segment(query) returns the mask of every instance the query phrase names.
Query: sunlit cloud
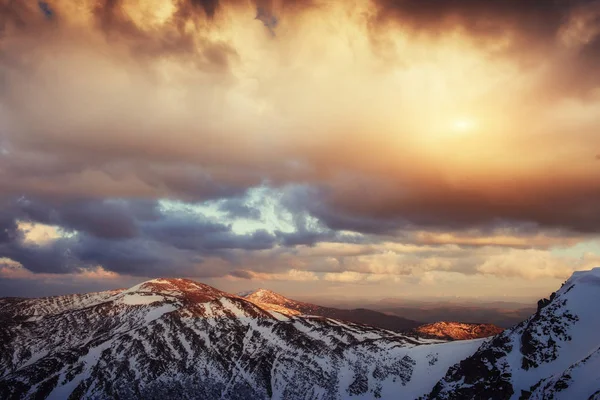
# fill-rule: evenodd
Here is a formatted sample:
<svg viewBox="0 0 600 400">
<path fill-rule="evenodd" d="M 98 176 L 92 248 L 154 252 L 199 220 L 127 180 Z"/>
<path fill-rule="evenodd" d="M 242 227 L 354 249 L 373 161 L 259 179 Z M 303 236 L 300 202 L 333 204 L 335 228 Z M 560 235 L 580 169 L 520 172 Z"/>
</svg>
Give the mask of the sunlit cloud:
<svg viewBox="0 0 600 400">
<path fill-rule="evenodd" d="M 47 244 L 63 236 L 63 234 L 58 227 L 50 225 L 36 223 L 20 222 L 18 224 L 18 228 L 22 233 L 24 242 L 34 244 L 42 245 Z"/>
<path fill-rule="evenodd" d="M 245 279 L 261 281 L 273 281 L 271 280 L 280 281 L 314 281 L 319 279 L 315 273 L 311 271 L 304 271 L 295 269 L 291 269 L 283 273 L 259 273 L 251 271 L 241 270 L 236 270 L 231 272 L 230 277 L 236 279 Z"/>
<path fill-rule="evenodd" d="M 457 284 L 457 292 L 484 280 L 508 287 L 518 278 L 530 284 L 538 278 L 550 287 L 573 271 L 593 265 L 600 249 L 582 245 L 596 240 L 600 232 L 600 139 L 599 4 L 581 0 L 566 2 L 483 2 L 438 0 L 433 7 L 418 0 L 300 1 L 124 1 L 57 0 L 48 3 L 10 2 L 0 6 L 0 258 L 13 260 L 2 277 L 60 275 L 73 279 L 114 280 L 168 275 L 215 279 L 231 285 L 253 280 L 301 285 L 360 285 L 362 289 L 432 286 L 436 276 Z"/>
</svg>

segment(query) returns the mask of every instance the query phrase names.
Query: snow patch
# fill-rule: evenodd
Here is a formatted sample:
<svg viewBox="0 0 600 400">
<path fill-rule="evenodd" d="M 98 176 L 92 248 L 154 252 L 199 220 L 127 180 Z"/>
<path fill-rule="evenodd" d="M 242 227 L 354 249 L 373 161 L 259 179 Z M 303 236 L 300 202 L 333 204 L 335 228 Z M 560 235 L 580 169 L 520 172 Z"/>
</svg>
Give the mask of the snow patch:
<svg viewBox="0 0 600 400">
<path fill-rule="evenodd" d="M 150 295 L 138 294 L 131 294 L 127 293 L 121 300 L 122 303 L 128 305 L 147 305 L 166 300 L 163 296 L 148 294 Z"/>
<path fill-rule="evenodd" d="M 158 307 L 152 309 L 146 314 L 145 319 L 146 323 L 153 321 L 163 316 L 164 314 L 177 310 L 176 306 L 172 304 L 165 304 Z"/>
</svg>

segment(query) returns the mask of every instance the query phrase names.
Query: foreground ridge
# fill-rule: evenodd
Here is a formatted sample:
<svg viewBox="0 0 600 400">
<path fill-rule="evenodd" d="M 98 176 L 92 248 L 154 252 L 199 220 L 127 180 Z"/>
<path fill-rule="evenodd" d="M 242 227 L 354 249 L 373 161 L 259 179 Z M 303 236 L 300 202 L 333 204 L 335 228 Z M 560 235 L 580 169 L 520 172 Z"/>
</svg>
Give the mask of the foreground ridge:
<svg viewBox="0 0 600 400">
<path fill-rule="evenodd" d="M 474 354 L 452 367 L 429 395 L 430 399 L 478 398 L 482 392 L 488 399 L 600 399 L 599 349 L 600 341 L 600 317 L 595 306 L 600 303 L 600 267 L 589 271 L 577 272 L 556 292 L 547 299 L 539 300 L 537 312 L 525 321 L 485 342 Z"/>
</svg>

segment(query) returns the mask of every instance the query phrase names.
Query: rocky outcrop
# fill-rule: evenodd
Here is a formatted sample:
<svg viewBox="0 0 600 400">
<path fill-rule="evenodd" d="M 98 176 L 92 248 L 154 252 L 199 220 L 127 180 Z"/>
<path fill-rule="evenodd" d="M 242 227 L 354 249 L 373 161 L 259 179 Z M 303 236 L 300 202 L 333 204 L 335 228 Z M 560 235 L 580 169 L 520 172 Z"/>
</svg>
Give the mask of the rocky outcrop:
<svg viewBox="0 0 600 400">
<path fill-rule="evenodd" d="M 415 329 L 412 332 L 417 335 L 428 338 L 434 338 L 448 340 L 466 340 L 490 337 L 500 333 L 505 330 L 492 324 L 476 324 L 440 321 L 435 323 L 423 325 Z"/>
</svg>

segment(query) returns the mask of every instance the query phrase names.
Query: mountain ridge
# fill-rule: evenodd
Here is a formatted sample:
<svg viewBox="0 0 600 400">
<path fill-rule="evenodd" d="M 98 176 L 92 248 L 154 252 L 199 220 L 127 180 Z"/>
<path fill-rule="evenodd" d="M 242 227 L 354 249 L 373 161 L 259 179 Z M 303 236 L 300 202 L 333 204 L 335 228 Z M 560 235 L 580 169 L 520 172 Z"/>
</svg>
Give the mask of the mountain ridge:
<svg viewBox="0 0 600 400">
<path fill-rule="evenodd" d="M 290 315 L 262 307 L 246 299 L 191 280 L 161 278 L 140 283 L 129 289 L 27 300 L 0 299 L 0 398 L 97 399 L 161 399 L 168 397 L 187 399 L 350 399 L 395 398 L 440 400 L 485 398 L 496 400 L 582 399 L 598 400 L 600 396 L 600 316 L 593 306 L 600 301 L 600 267 L 590 271 L 575 273 L 552 297 L 539 301 L 537 311 L 523 322 L 491 338 L 459 341 L 428 339 L 320 316 Z"/>
<path fill-rule="evenodd" d="M 321 306 L 305 302 L 290 299 L 276 292 L 266 289 L 261 288 L 252 291 L 242 292 L 244 298 L 257 304 L 263 307 L 299 315 L 314 315 L 331 318 L 362 324 L 368 325 L 397 332 L 405 332 L 424 324 L 421 322 L 412 320 L 398 316 L 390 315 L 376 311 L 362 308 L 348 309 L 341 309 Z"/>
<path fill-rule="evenodd" d="M 419 339 L 384 330 L 321 317 L 291 316 L 264 309 L 245 299 L 193 281 L 159 279 L 142 283 L 124 291 L 95 294 L 88 303 L 73 302 L 70 307 L 52 310 L 29 321 L 33 309 L 12 310 L 19 305 L 1 301 L 4 315 L 22 315 L 20 319 L 5 318 L 6 324 L 0 327 L 0 398 L 98 399 L 118 397 L 122 399 L 178 397 L 243 399 L 252 398 L 336 398 L 338 393 L 357 398 L 387 397 L 400 389 L 411 398 L 425 394 L 452 364 L 478 348 L 480 341 L 465 341 L 448 348 L 435 347 L 445 342 L 439 340 Z"/>
</svg>

